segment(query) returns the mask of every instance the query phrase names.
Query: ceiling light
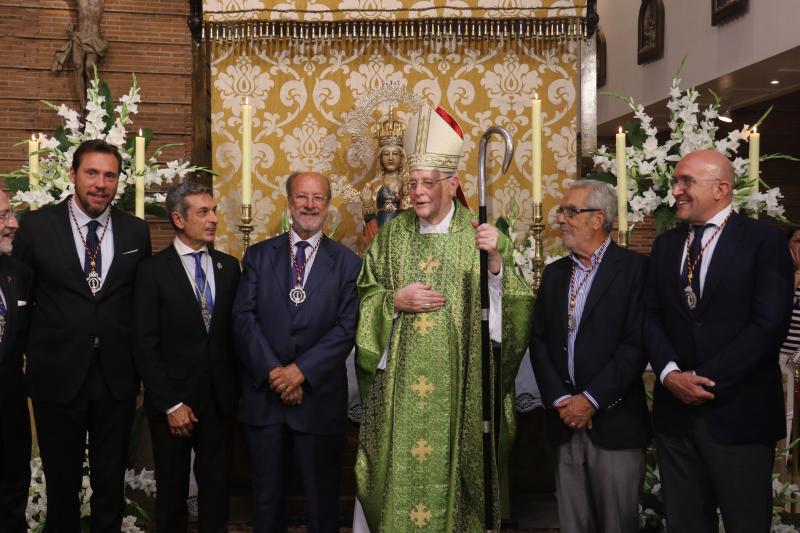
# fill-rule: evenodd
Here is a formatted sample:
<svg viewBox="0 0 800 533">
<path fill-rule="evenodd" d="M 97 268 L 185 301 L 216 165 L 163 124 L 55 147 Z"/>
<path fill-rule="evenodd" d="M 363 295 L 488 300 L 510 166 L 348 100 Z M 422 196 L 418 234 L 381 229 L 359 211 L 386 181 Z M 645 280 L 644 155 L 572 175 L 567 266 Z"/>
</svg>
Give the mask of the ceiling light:
<svg viewBox="0 0 800 533">
<path fill-rule="evenodd" d="M 731 108 L 727 107 L 719 113 L 718 118 L 719 120 L 723 122 L 730 123 L 732 122 L 731 113 Z"/>
<path fill-rule="evenodd" d="M 772 85 L 777 85 L 781 82 L 778 80 L 771 80 L 770 83 Z"/>
</svg>

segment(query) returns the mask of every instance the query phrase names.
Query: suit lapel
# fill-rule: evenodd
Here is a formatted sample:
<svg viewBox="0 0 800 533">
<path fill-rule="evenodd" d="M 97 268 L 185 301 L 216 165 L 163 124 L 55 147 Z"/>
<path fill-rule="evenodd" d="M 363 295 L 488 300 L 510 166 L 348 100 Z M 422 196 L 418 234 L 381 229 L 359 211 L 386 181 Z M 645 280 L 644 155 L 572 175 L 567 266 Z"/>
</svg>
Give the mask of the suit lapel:
<svg viewBox="0 0 800 533">
<path fill-rule="evenodd" d="M 695 314 L 701 314 L 708 304 L 726 266 L 733 264 L 735 259 L 734 255 L 737 248 L 737 244 L 741 236 L 741 227 L 742 219 L 740 215 L 733 214 L 728 222 L 721 231 L 708 267 L 703 285 L 701 297 L 695 310 Z"/>
<path fill-rule="evenodd" d="M 335 250 L 329 238 L 322 236 L 323 241 L 320 243 L 320 247 L 313 261 L 306 283 L 304 287 L 308 298 L 312 296 L 322 284 L 323 279 L 327 277 L 334 265 L 332 256 Z"/>
<path fill-rule="evenodd" d="M 228 287 L 230 278 L 233 274 L 231 268 L 226 268 L 220 253 L 213 249 L 209 249 L 211 260 L 210 268 L 214 271 L 215 287 L 215 294 L 214 307 L 215 311 L 212 315 L 211 327 L 208 334 L 213 333 L 215 325 L 217 321 L 218 314 L 215 310 L 219 308 L 224 309 L 229 309 L 228 300 L 234 296 L 228 293 L 224 288 Z"/>
<path fill-rule="evenodd" d="M 194 322 L 196 327 L 201 328 L 205 333 L 205 324 L 203 323 L 200 305 L 197 300 L 194 287 L 188 278 L 186 270 L 181 259 L 174 246 L 170 245 L 167 254 L 167 261 L 169 270 L 169 274 L 177 291 L 177 296 L 186 302 L 186 308 L 192 310 L 190 320 Z"/>
<path fill-rule="evenodd" d="M 80 288 L 88 297 L 95 299 L 90 289 L 86 280 L 86 276 L 83 270 L 81 260 L 78 255 L 75 244 L 75 238 L 73 232 L 73 223 L 69 211 L 68 203 L 71 197 L 59 204 L 52 212 L 55 219 L 54 230 L 57 236 L 56 239 L 62 248 L 61 255 L 66 261 L 66 271 L 68 275 L 67 279 L 73 280 L 76 286 Z"/>
<path fill-rule="evenodd" d="M 568 337 L 568 324 L 567 320 L 568 314 L 568 305 L 570 286 L 570 279 L 572 259 L 568 259 L 552 266 L 558 266 L 557 277 L 555 285 L 555 297 L 559 305 L 559 316 L 557 317 L 562 329 L 563 337 L 565 341 Z"/>
<path fill-rule="evenodd" d="M 586 303 L 581 316 L 581 322 L 587 319 L 602 297 L 617 274 L 616 264 L 620 258 L 620 251 L 615 243 L 612 241 L 609 245 L 602 258 L 601 262 L 597 267 L 598 270 L 592 282 Z"/>
<path fill-rule="evenodd" d="M 289 243 L 288 231 L 275 240 L 272 244 L 273 248 L 270 254 L 270 260 L 272 265 L 272 269 L 276 277 L 277 287 L 279 287 L 279 297 L 284 303 L 288 311 L 292 312 L 295 305 L 289 301 L 290 257 L 288 249 Z"/>
<path fill-rule="evenodd" d="M 668 294 L 673 295 L 678 300 L 677 305 L 687 318 L 691 316 L 691 311 L 688 306 L 684 293 L 685 288 L 681 279 L 681 274 L 684 264 L 681 260 L 685 251 L 686 237 L 689 228 L 685 224 L 681 224 L 669 234 L 669 239 L 666 244 L 667 248 L 665 255 L 667 263 L 664 267 L 666 270 L 666 277 L 669 289 Z"/>
<path fill-rule="evenodd" d="M 115 279 L 115 274 L 118 269 L 117 265 L 120 256 L 125 250 L 123 239 L 126 234 L 126 222 L 122 216 L 119 216 L 119 211 L 112 206 L 109 211 L 109 216 L 111 217 L 113 245 L 114 252 L 111 264 L 109 265 L 109 269 L 98 296 L 101 297 L 111 286 Z"/>
</svg>

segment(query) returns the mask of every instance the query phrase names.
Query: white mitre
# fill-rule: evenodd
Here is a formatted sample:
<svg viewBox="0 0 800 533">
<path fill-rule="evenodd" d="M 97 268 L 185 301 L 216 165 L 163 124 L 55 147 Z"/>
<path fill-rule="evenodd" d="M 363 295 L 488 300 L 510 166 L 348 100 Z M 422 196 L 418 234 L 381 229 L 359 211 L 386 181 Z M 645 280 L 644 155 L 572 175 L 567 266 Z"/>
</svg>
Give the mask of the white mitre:
<svg viewBox="0 0 800 533">
<path fill-rule="evenodd" d="M 423 106 L 418 113 L 411 117 L 404 133 L 403 146 L 406 153 L 408 170 L 431 170 L 438 171 L 448 174 L 454 174 L 457 170 L 464 142 L 461 129 L 457 122 L 445 111 L 440 106 L 434 110 L 427 106 Z"/>
</svg>

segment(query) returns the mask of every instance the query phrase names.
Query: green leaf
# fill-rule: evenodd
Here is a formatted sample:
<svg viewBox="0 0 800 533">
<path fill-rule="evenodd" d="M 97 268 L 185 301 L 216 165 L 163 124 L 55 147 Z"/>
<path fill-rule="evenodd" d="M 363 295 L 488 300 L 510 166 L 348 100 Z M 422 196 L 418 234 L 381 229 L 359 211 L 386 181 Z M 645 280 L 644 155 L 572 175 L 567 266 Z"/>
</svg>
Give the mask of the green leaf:
<svg viewBox="0 0 800 533">
<path fill-rule="evenodd" d="M 657 234 L 661 234 L 675 226 L 676 221 L 675 217 L 675 213 L 673 209 L 663 204 L 657 208 L 654 214 L 654 223 Z"/>
<path fill-rule="evenodd" d="M 28 176 L 11 176 L 7 175 L 5 178 L 5 183 L 10 192 L 15 193 L 21 191 L 26 191 L 30 190 L 29 180 Z"/>
<path fill-rule="evenodd" d="M 63 125 L 59 125 L 54 132 L 53 137 L 59 141 L 58 150 L 63 153 L 67 151 L 70 147 L 70 143 L 67 137 L 66 131 Z"/>
<path fill-rule="evenodd" d="M 509 224 L 507 219 L 503 215 L 497 218 L 495 225 L 500 232 L 506 236 L 510 238 L 511 237 Z"/>
<path fill-rule="evenodd" d="M 115 120 L 115 106 L 113 98 L 108 86 L 103 80 L 99 87 L 99 94 L 105 98 L 103 104 L 106 114 L 104 119 L 105 123 L 105 127 L 103 133 L 107 134 L 113 125 Z"/>
<path fill-rule="evenodd" d="M 634 119 L 626 124 L 628 144 L 638 149 L 642 149 L 643 145 L 647 138 L 647 136 L 641 125 L 639 120 Z"/>
<path fill-rule="evenodd" d="M 145 202 L 145 213 L 149 215 L 158 217 L 167 218 L 168 214 L 166 208 L 163 204 L 156 202 Z"/>
<path fill-rule="evenodd" d="M 328 235 L 328 238 L 333 239 L 341 225 L 342 221 L 340 220 L 336 222 L 336 223 Z"/>
<path fill-rule="evenodd" d="M 584 175 L 581 179 L 591 179 L 601 181 L 609 184 L 613 186 L 617 186 L 617 180 L 616 176 L 610 173 L 604 172 L 592 172 Z"/>
</svg>

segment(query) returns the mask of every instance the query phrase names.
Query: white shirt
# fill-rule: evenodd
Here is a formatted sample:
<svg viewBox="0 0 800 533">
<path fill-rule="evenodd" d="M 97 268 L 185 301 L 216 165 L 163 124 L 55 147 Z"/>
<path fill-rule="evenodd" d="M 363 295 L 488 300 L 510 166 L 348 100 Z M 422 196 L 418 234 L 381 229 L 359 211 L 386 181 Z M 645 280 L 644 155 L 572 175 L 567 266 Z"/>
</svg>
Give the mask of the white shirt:
<svg viewBox="0 0 800 533">
<path fill-rule="evenodd" d="M 173 241 L 173 245 L 181 260 L 190 285 L 194 294 L 196 287 L 195 275 L 196 265 L 196 261 L 191 254 L 201 251 L 204 252 L 201 263 L 201 267 L 205 273 L 212 296 L 213 300 L 216 301 L 215 282 L 213 263 L 206 245 L 202 246 L 199 250 L 194 250 L 182 241 L 176 236 Z M 183 401 L 166 410 L 166 414 L 170 414 L 183 405 Z"/>
<path fill-rule="evenodd" d="M 321 230 L 307 239 L 300 238 L 294 229 L 290 229 L 290 242 L 294 248 L 294 252 L 297 253 L 296 243 L 304 240 L 309 243 L 309 246 L 305 247 L 304 251 L 306 256 L 306 260 L 302 283 L 304 287 L 314 262 L 317 253 L 311 254 L 320 242 L 324 232 Z M 290 271 L 293 271 L 294 267 L 291 263 L 291 254 L 290 256 Z M 293 280 L 296 275 L 297 274 L 293 274 Z"/>
<path fill-rule="evenodd" d="M 706 223 L 715 226 L 706 228 L 702 235 L 702 243 L 701 250 L 704 245 L 705 249 L 702 255 L 702 260 L 699 273 L 700 295 L 698 295 L 698 301 L 702 296 L 706 275 L 718 241 L 724 229 L 717 230 L 730 214 L 733 208 L 732 204 L 729 204 L 708 220 Z M 670 361 L 665 366 L 659 377 L 663 385 L 666 376 L 673 371 L 680 371 L 680 369 L 674 361 Z M 680 264 L 677 267 L 681 273 L 686 262 L 687 250 L 688 247 L 684 246 Z M 694 239 L 694 232 L 689 228 L 689 247 Z"/>
<path fill-rule="evenodd" d="M 196 288 L 195 274 L 196 266 L 196 261 L 191 254 L 198 252 L 205 252 L 201 258 L 201 266 L 205 274 L 214 301 L 216 302 L 215 281 L 213 261 L 208 251 L 208 247 L 204 245 L 195 251 L 177 237 L 174 238 L 173 244 L 183 264 L 190 285 L 194 291 Z"/>
<path fill-rule="evenodd" d="M 96 231 L 98 239 L 102 238 L 100 245 L 101 269 L 99 273 L 101 277 L 101 288 L 106 278 L 114 257 L 113 228 L 113 223 L 110 217 L 110 209 L 108 208 L 99 216 L 94 219 L 85 213 L 76 203 L 74 195 L 69 199 L 71 211 L 75 216 L 74 220 L 71 213 L 69 217 L 76 249 L 81 267 L 85 272 L 85 261 L 86 249 L 83 242 L 86 238 L 88 230 L 88 225 L 91 220 L 95 220 L 100 224 Z M 105 222 L 108 221 L 108 226 L 103 236 Z"/>
<path fill-rule="evenodd" d="M 488 277 L 489 297 L 490 301 L 489 322 L 490 338 L 498 343 L 502 341 L 502 282 L 503 268 L 501 264 L 501 270 L 495 275 L 490 272 Z M 449 227 L 455 212 L 455 204 L 452 202 L 450 210 L 443 220 L 436 224 L 431 223 L 422 218 L 419 218 L 420 226 L 420 234 L 444 234 L 449 232 Z M 392 333 L 391 332 L 382 357 L 378 365 L 378 369 L 385 370 Z M 400 315 L 395 312 L 395 319 Z"/>
</svg>

